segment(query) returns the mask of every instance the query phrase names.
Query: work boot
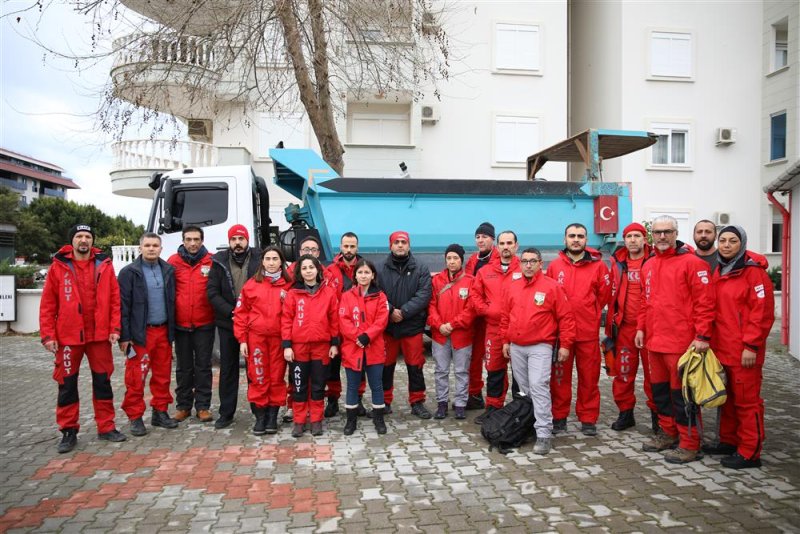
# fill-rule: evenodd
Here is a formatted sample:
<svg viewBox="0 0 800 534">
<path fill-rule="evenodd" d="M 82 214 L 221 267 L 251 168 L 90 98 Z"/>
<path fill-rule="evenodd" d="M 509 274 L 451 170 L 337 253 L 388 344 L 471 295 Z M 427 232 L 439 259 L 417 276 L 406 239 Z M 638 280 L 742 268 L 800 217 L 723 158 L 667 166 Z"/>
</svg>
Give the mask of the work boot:
<svg viewBox="0 0 800 534">
<path fill-rule="evenodd" d="M 255 435 L 262 435 L 266 434 L 267 414 L 267 408 L 261 408 L 255 407 L 253 410 L 255 417 L 255 423 L 251 432 Z"/>
<path fill-rule="evenodd" d="M 302 423 L 294 423 L 294 424 L 291 436 L 295 438 L 300 438 L 303 434 L 305 429 L 305 425 Z"/>
<path fill-rule="evenodd" d="M 469 395 L 468 400 L 466 406 L 466 410 L 481 410 L 485 408 L 485 404 L 481 393 L 474 395 Z"/>
<path fill-rule="evenodd" d="M 735 469 L 759 468 L 762 466 L 760 458 L 750 459 L 745 458 L 737 452 L 720 460 L 721 465 L 728 468 Z"/>
<path fill-rule="evenodd" d="M 174 419 L 170 417 L 166 411 L 161 411 L 153 409 L 152 412 L 151 422 L 151 426 L 157 427 L 161 427 L 167 429 L 173 429 L 178 427 L 178 422 Z"/>
<path fill-rule="evenodd" d="M 355 431 L 357 427 L 358 408 L 346 408 L 346 421 L 343 432 L 347 436 L 352 435 Z"/>
<path fill-rule="evenodd" d="M 232 416 L 226 416 L 220 415 L 216 421 L 214 425 L 216 429 L 223 429 L 229 427 L 233 423 L 234 419 Z"/>
<path fill-rule="evenodd" d="M 658 452 L 676 447 L 679 440 L 678 436 L 672 436 L 667 434 L 661 430 L 649 441 L 643 444 L 642 449 L 645 452 Z"/>
<path fill-rule="evenodd" d="M 553 419 L 553 426 L 552 431 L 554 435 L 556 434 L 563 433 L 567 431 L 567 421 L 566 417 L 561 419 Z"/>
<path fill-rule="evenodd" d="M 368 417 L 368 413 L 366 409 L 363 404 L 361 395 L 358 399 L 357 410 L 357 416 L 360 417 Z"/>
<path fill-rule="evenodd" d="M 616 431 L 621 431 L 635 426 L 635 422 L 633 410 L 625 410 L 620 412 L 618 417 L 616 421 L 612 423 L 611 428 Z"/>
<path fill-rule="evenodd" d="M 124 434 L 120 432 L 115 428 L 108 432 L 102 433 L 98 433 L 98 439 L 113 442 L 123 442 L 127 440 L 127 438 Z"/>
<path fill-rule="evenodd" d="M 278 415 L 280 407 L 276 406 L 270 406 L 266 408 L 267 412 L 266 414 L 265 429 L 265 434 L 276 434 L 278 431 Z"/>
<path fill-rule="evenodd" d="M 654 434 L 658 433 L 660 429 L 660 425 L 658 413 L 655 411 L 651 411 L 651 427 Z"/>
<path fill-rule="evenodd" d="M 146 435 L 148 431 L 147 430 L 143 422 L 142 418 L 138 418 L 130 421 L 130 433 L 134 436 L 140 437 Z"/>
<path fill-rule="evenodd" d="M 448 407 L 447 402 L 439 402 L 437 406 L 437 410 L 434 416 L 435 419 L 442 419 L 446 418 L 448 411 Z"/>
<path fill-rule="evenodd" d="M 326 407 L 324 411 L 324 417 L 327 418 L 333 417 L 339 413 L 338 398 L 330 396 L 327 399 L 327 403 Z"/>
<path fill-rule="evenodd" d="M 312 436 L 321 436 L 323 433 L 323 426 L 321 421 L 317 421 L 315 422 L 311 422 L 311 426 L 310 428 Z"/>
<path fill-rule="evenodd" d="M 542 455 L 546 455 L 551 451 L 552 443 L 552 438 L 538 438 L 534 446 L 533 451 L 534 454 Z"/>
<path fill-rule="evenodd" d="M 173 418 L 173 419 L 179 422 L 181 422 L 187 419 L 191 414 L 191 410 L 189 410 L 177 409 Z"/>
<path fill-rule="evenodd" d="M 666 451 L 663 456 L 668 463 L 679 464 L 685 464 L 702 458 L 702 454 L 697 450 L 692 450 L 681 448 L 680 447 L 675 449 Z"/>
<path fill-rule="evenodd" d="M 474 419 L 474 423 L 480 425 L 483 423 L 487 416 L 497 409 L 493 406 L 486 406 L 486 407 L 485 411 Z"/>
<path fill-rule="evenodd" d="M 384 415 L 388 415 L 393 413 L 391 406 L 391 403 L 385 403 L 384 408 Z M 375 409 L 374 408 L 368 412 L 366 416 L 369 418 L 373 418 Z"/>
<path fill-rule="evenodd" d="M 387 434 L 387 428 L 384 419 L 384 408 L 374 408 L 373 421 L 377 434 Z"/>
<path fill-rule="evenodd" d="M 734 454 L 738 448 L 734 445 L 720 442 L 722 443 L 715 445 L 702 445 L 701 450 L 705 453 L 713 455 L 723 455 L 728 456 Z"/>
<path fill-rule="evenodd" d="M 586 436 L 597 436 L 597 429 L 595 424 L 591 423 L 581 423 L 581 432 Z"/>
<path fill-rule="evenodd" d="M 425 405 L 423 401 L 415 402 L 411 407 L 411 413 L 417 417 L 421 419 L 426 419 L 424 420 L 431 419 L 432 415 Z"/>
<path fill-rule="evenodd" d="M 69 428 L 62 431 L 62 438 L 59 443 L 57 447 L 58 453 L 67 453 L 73 450 L 77 444 L 77 429 Z"/>
<path fill-rule="evenodd" d="M 209 409 L 200 409 L 202 410 L 197 410 L 196 414 L 199 421 L 204 422 L 210 422 L 213 420 L 213 416 Z"/>
<path fill-rule="evenodd" d="M 466 419 L 466 408 L 463 406 L 455 406 L 454 410 L 455 414 L 453 418 L 461 420 Z"/>
</svg>

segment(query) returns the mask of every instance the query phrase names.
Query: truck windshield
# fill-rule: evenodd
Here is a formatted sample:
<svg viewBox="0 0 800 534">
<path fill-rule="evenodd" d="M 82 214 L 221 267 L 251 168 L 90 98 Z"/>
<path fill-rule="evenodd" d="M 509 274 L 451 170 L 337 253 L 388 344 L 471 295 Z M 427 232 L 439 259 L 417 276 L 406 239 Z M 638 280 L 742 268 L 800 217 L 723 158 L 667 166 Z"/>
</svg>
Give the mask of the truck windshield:
<svg viewBox="0 0 800 534">
<path fill-rule="evenodd" d="M 226 184 L 220 183 L 208 188 L 209 184 L 202 188 L 176 186 L 172 213 L 173 217 L 180 219 L 182 224 L 177 226 L 175 230 L 179 232 L 183 226 L 192 225 L 203 227 L 223 223 L 228 219 L 228 189 Z"/>
</svg>

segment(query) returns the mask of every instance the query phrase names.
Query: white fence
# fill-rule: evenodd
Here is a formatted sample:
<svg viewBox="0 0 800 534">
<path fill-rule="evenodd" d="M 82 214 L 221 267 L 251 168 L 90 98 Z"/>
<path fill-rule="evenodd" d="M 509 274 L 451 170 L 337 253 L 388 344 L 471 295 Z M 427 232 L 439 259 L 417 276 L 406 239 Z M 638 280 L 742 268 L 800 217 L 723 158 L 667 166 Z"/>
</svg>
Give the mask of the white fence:
<svg viewBox="0 0 800 534">
<path fill-rule="evenodd" d="M 113 161 L 112 171 L 119 171 L 137 169 L 160 170 L 170 170 L 179 168 L 216 166 L 218 162 L 218 148 L 205 142 L 140 139 L 117 142 L 112 145 Z"/>
<path fill-rule="evenodd" d="M 114 46 L 115 54 L 114 67 L 139 63 L 153 64 L 158 63 L 163 63 L 202 67 L 211 70 L 215 70 L 219 67 L 218 54 L 218 47 L 207 38 L 188 36 L 179 36 L 166 33 L 144 33 L 140 32 L 121 37 L 114 40 Z"/>
</svg>

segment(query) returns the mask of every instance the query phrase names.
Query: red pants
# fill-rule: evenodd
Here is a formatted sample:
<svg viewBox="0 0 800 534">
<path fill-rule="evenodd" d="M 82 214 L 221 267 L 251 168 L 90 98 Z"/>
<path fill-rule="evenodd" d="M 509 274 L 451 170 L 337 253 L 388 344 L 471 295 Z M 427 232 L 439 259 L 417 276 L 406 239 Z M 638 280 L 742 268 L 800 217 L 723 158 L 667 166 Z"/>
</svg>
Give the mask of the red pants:
<svg viewBox="0 0 800 534">
<path fill-rule="evenodd" d="M 409 404 L 414 404 L 418 402 L 424 402 L 426 398 L 426 389 L 423 372 L 423 367 L 425 362 L 422 333 L 416 335 L 399 338 L 395 338 L 388 334 L 384 334 L 386 357 L 383 372 L 383 383 L 385 403 L 389 404 L 393 403 L 393 378 L 398 355 L 402 351 L 408 373 L 408 392 Z"/>
<path fill-rule="evenodd" d="M 503 407 L 508 389 L 508 368 L 509 360 L 503 357 L 502 350 L 502 343 L 498 335 L 498 326 L 488 325 L 487 327 L 483 352 L 485 356 L 487 374 L 486 387 L 486 407 L 490 406 L 498 409 Z"/>
<path fill-rule="evenodd" d="M 486 323 L 484 319 L 479 317 L 474 320 L 473 327 L 473 342 L 472 355 L 469 367 L 469 379 L 468 394 L 471 396 L 477 396 L 482 394 L 484 383 L 483 378 L 484 356 L 486 352 Z"/>
<path fill-rule="evenodd" d="M 551 379 L 552 414 L 554 419 L 565 419 L 569 415 L 572 397 L 572 380 L 573 360 L 577 368 L 578 382 L 575 411 L 580 423 L 596 424 L 599 416 L 600 400 L 599 382 L 601 363 L 601 356 L 599 344 L 597 340 L 575 342 L 567 361 L 554 363 Z"/>
<path fill-rule="evenodd" d="M 146 346 L 133 345 L 135 356 L 126 359 L 125 378 L 126 393 L 121 407 L 131 421 L 141 418 L 145 413 L 144 390 L 148 373 L 152 372 L 150 379 L 151 406 L 154 410 L 166 411 L 173 400 L 170 390 L 172 355 L 172 350 L 168 338 L 168 330 L 167 326 L 147 327 L 146 334 Z"/>
<path fill-rule="evenodd" d="M 309 414 L 311 423 L 322 421 L 324 412 L 324 401 L 325 381 L 328 375 L 329 352 L 330 348 L 329 343 L 293 343 L 294 361 L 289 365 L 290 383 L 292 390 L 292 403 L 294 422 L 300 424 L 304 424 Z"/>
<path fill-rule="evenodd" d="M 280 406 L 284 405 L 286 383 L 285 379 L 286 367 L 286 361 L 283 356 L 283 350 L 280 337 L 271 337 L 250 333 L 247 340 L 248 350 L 248 355 L 246 359 L 248 384 L 247 397 L 249 402 L 254 404 L 258 408 L 263 408 L 269 406 Z"/>
<path fill-rule="evenodd" d="M 683 354 L 661 353 L 651 351 L 649 355 L 650 365 L 650 376 L 654 401 L 658 409 L 659 421 L 662 430 L 669 435 L 680 437 L 679 447 L 691 450 L 699 450 L 701 441 L 698 426 L 701 422 L 701 416 L 700 411 L 687 415 L 685 403 L 681 391 L 681 380 L 677 368 L 677 362 Z"/>
<path fill-rule="evenodd" d="M 53 377 L 58 384 L 58 397 L 56 411 L 56 420 L 60 430 L 71 429 L 79 430 L 79 406 L 78 377 L 83 355 L 86 354 L 92 375 L 93 409 L 98 433 L 105 433 L 115 429 L 113 399 L 113 394 L 110 379 L 114 369 L 111 345 L 106 341 L 88 343 L 84 345 L 61 346 L 56 353 Z"/>
<path fill-rule="evenodd" d="M 719 434 L 720 442 L 737 446 L 737 452 L 746 459 L 758 459 L 760 455 L 765 437 L 764 420 L 764 403 L 760 393 L 762 381 L 762 366 L 744 368 L 740 366 L 732 366 L 724 365 L 727 377 L 727 400 L 721 409 Z"/>
<path fill-rule="evenodd" d="M 616 359 L 615 363 L 617 374 L 612 381 L 612 392 L 619 411 L 633 410 L 636 404 L 635 389 L 635 382 L 640 359 L 643 367 L 644 385 L 644 392 L 647 400 L 647 404 L 651 411 L 656 411 L 650 380 L 649 362 L 647 350 L 636 348 L 634 341 L 636 330 L 636 324 L 623 323 L 616 338 Z"/>
</svg>

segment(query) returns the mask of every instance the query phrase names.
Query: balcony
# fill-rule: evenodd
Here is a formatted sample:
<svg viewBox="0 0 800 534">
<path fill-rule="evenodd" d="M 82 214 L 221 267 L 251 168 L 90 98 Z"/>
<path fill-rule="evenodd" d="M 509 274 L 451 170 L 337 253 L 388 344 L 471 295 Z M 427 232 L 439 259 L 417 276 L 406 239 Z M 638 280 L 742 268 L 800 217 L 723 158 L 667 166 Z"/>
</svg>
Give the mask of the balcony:
<svg viewBox="0 0 800 534">
<path fill-rule="evenodd" d="M 129 140 L 117 142 L 112 145 L 113 160 L 111 172 L 112 192 L 119 195 L 141 198 L 152 198 L 154 192 L 149 188 L 148 183 L 153 172 L 172 170 L 178 168 L 216 166 L 219 162 L 218 148 L 210 144 L 190 141 L 154 140 Z"/>
<path fill-rule="evenodd" d="M 53 189 L 46 188 L 42 188 L 41 193 L 43 196 L 54 197 L 63 199 L 67 197 L 64 191 Z"/>
<path fill-rule="evenodd" d="M 114 96 L 134 104 L 187 119 L 210 115 L 216 87 L 219 83 L 220 50 L 209 40 L 205 38 L 159 34 L 136 33 L 114 40 L 115 59 L 111 71 L 114 88 Z"/>
<path fill-rule="evenodd" d="M 122 5 L 162 25 L 172 28 L 182 28 L 187 32 L 193 35 L 208 35 L 233 22 L 239 15 L 239 10 L 250 8 L 250 5 L 236 0 L 212 0 L 201 2 L 194 0 L 121 0 Z"/>
</svg>

